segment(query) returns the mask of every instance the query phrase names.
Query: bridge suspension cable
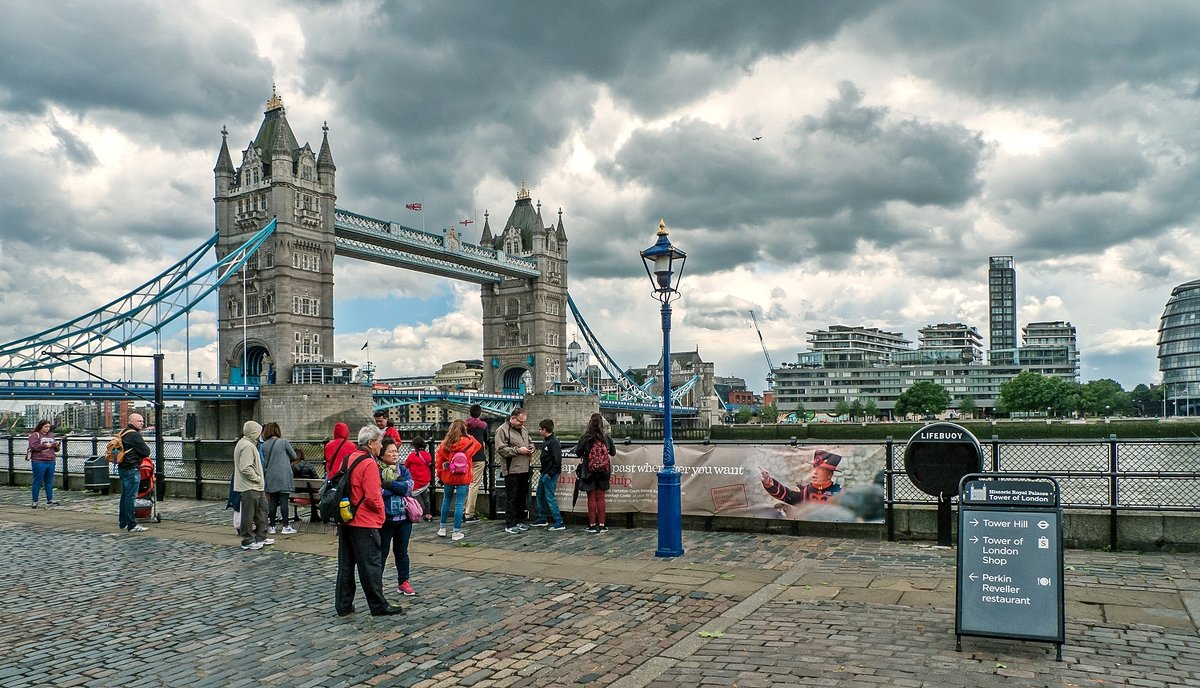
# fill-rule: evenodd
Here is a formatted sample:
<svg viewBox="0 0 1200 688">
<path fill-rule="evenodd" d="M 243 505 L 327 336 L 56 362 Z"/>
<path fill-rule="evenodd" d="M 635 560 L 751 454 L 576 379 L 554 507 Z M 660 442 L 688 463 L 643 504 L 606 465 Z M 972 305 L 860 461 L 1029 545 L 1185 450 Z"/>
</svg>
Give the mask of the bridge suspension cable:
<svg viewBox="0 0 1200 688">
<path fill-rule="evenodd" d="M 622 394 L 622 400 L 632 400 L 647 403 L 661 402 L 661 397 L 656 397 L 640 387 L 608 353 L 588 325 L 569 293 L 567 298 L 569 307 L 586 343 L 596 357 L 598 363 L 611 379 L 615 381 Z"/>
<path fill-rule="evenodd" d="M 175 264 L 125 295 L 72 320 L 31 335 L 0 344 L 0 373 L 10 374 L 51 369 L 72 363 L 86 363 L 94 357 L 124 348 L 151 334 L 159 332 L 166 325 L 188 312 L 236 273 L 277 227 L 273 219 L 239 247 L 208 267 L 195 272 L 209 250 L 215 246 L 218 238 L 215 234 Z"/>
</svg>

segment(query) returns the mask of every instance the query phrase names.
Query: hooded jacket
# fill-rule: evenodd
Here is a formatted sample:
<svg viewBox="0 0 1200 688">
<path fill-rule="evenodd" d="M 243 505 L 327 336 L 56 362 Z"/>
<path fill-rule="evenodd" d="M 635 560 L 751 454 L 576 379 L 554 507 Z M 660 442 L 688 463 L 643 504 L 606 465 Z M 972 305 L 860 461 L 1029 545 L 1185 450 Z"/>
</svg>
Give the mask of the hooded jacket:
<svg viewBox="0 0 1200 688">
<path fill-rule="evenodd" d="M 479 450 L 471 457 L 473 462 L 485 461 L 487 457 L 486 446 L 488 439 L 488 426 L 487 422 L 475 417 L 469 417 L 464 421 L 468 434 L 476 439 L 481 445 Z"/>
<path fill-rule="evenodd" d="M 501 459 L 501 471 L 503 475 L 529 473 L 531 454 L 520 454 L 517 450 L 523 446 L 533 450 L 534 446 L 529 434 L 525 427 L 515 428 L 510 421 L 506 420 L 497 429 L 494 436 L 494 444 L 496 453 Z"/>
<path fill-rule="evenodd" d="M 238 492 L 255 491 L 264 491 L 265 485 L 263 469 L 258 449 L 258 441 L 263 426 L 251 419 L 243 424 L 243 436 L 237 442 L 234 452 L 234 490 Z"/>
<path fill-rule="evenodd" d="M 354 452 L 357 448 L 354 442 L 349 439 L 349 428 L 347 424 L 342 422 L 336 422 L 333 429 L 333 439 L 324 446 L 326 477 L 330 477 L 340 469 L 344 458 Z"/>
</svg>

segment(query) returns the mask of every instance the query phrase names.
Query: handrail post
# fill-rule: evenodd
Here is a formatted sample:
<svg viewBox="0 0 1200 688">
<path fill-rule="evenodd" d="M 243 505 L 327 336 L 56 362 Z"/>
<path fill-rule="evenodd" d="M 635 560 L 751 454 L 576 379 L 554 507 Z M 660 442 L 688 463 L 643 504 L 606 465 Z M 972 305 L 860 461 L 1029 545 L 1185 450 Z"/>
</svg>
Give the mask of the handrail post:
<svg viewBox="0 0 1200 688">
<path fill-rule="evenodd" d="M 992 435 L 991 440 L 991 461 L 992 465 L 991 470 L 993 472 L 1000 472 L 1000 441 L 998 435 Z"/>
<path fill-rule="evenodd" d="M 16 486 L 15 480 L 14 445 L 14 436 L 9 436 L 7 441 L 8 449 L 8 486 Z"/>
<path fill-rule="evenodd" d="M 203 479 L 202 475 L 201 444 L 200 438 L 194 438 L 194 461 L 195 483 L 195 497 L 198 501 L 203 499 Z M 181 444 L 181 450 L 183 445 Z"/>
<path fill-rule="evenodd" d="M 894 481 L 892 472 L 894 465 L 894 450 L 895 446 L 893 436 L 889 435 L 886 437 L 885 456 L 885 517 L 888 542 L 895 542 L 894 489 Z"/>
<path fill-rule="evenodd" d="M 61 489 L 65 491 L 68 489 L 68 462 L 69 444 L 64 436 L 62 443 L 62 455 L 61 453 L 62 466 L 61 470 L 62 476 L 62 482 Z M 53 474 L 50 478 L 51 485 L 53 486 L 54 477 Z"/>
<path fill-rule="evenodd" d="M 1119 458 L 1116 434 L 1109 434 L 1109 468 L 1110 490 L 1110 526 L 1109 530 L 1110 550 L 1116 552 L 1118 543 L 1118 511 L 1119 497 L 1118 490 L 1119 484 L 1118 480 Z"/>
</svg>

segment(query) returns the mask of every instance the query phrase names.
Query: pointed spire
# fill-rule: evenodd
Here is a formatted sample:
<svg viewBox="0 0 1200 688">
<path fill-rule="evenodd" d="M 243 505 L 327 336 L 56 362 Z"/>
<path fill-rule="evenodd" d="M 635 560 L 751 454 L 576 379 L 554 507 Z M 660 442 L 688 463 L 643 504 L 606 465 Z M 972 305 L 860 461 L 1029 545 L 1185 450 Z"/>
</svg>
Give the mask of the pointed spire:
<svg viewBox="0 0 1200 688">
<path fill-rule="evenodd" d="M 566 241 L 566 236 L 564 226 L 562 220 L 562 214 L 563 214 L 561 206 L 558 211 L 558 221 L 555 230 L 557 234 L 560 241 Z"/>
<path fill-rule="evenodd" d="M 489 213 L 485 208 L 485 223 L 483 229 L 481 238 L 479 242 L 481 246 L 491 246 L 494 240 L 493 239 L 490 227 L 489 218 Z"/>
<path fill-rule="evenodd" d="M 232 175 L 235 171 L 227 143 L 228 132 L 227 127 L 223 125 L 221 132 L 222 136 L 222 142 L 220 151 L 214 172 L 217 173 L 225 172 Z"/>
<path fill-rule="evenodd" d="M 328 140 L 328 125 L 326 120 L 322 125 L 323 134 L 323 138 L 319 154 L 318 153 L 317 164 L 318 168 L 326 168 L 332 171 L 336 169 L 332 156 L 331 149 Z"/>
<path fill-rule="evenodd" d="M 538 230 L 541 231 L 545 229 L 544 223 L 542 219 L 541 208 L 541 203 L 539 198 L 536 204 L 536 215 L 538 226 Z"/>
</svg>

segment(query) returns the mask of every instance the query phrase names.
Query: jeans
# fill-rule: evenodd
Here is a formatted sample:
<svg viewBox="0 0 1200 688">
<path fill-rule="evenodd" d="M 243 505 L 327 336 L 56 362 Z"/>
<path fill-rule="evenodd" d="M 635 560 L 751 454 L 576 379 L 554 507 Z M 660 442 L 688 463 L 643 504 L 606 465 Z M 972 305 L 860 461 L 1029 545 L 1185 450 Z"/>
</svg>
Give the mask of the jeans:
<svg viewBox="0 0 1200 688">
<path fill-rule="evenodd" d="M 537 485 L 536 498 L 539 520 L 548 522 L 555 526 L 562 525 L 562 518 L 557 501 L 556 490 L 559 474 L 541 474 Z"/>
<path fill-rule="evenodd" d="M 277 510 L 281 510 L 282 514 L 281 521 L 284 528 L 289 527 L 289 499 L 290 493 L 284 492 L 273 492 L 268 494 L 268 518 L 270 527 L 274 527 L 276 523 L 276 516 Z"/>
<path fill-rule="evenodd" d="M 410 571 L 410 562 L 408 547 L 412 529 L 412 521 L 405 520 L 403 521 L 386 521 L 380 530 L 381 546 L 381 571 L 385 568 L 390 544 L 395 555 L 397 572 L 398 584 L 405 582 L 409 579 Z"/>
<path fill-rule="evenodd" d="M 466 497 L 469 490 L 469 485 L 443 485 L 443 492 L 440 517 L 440 525 L 444 528 L 447 524 L 450 502 L 454 501 L 454 510 L 453 531 L 461 531 Z"/>
<path fill-rule="evenodd" d="M 140 483 L 139 469 L 135 467 L 119 467 L 118 471 L 121 482 L 121 495 L 119 505 L 119 525 L 121 529 L 132 530 L 136 524 L 134 512 L 134 503 Z"/>
<path fill-rule="evenodd" d="M 343 525 L 338 525 L 338 555 L 335 594 L 335 609 L 338 614 L 347 614 L 352 611 L 356 589 L 355 576 L 356 571 L 370 611 L 374 614 L 382 613 L 389 605 L 382 591 L 382 562 L 379 529 Z"/>
<path fill-rule="evenodd" d="M 46 496 L 48 502 L 53 500 L 53 487 L 55 471 L 56 466 L 54 461 L 32 461 L 32 500 L 35 505 L 38 501 L 39 493 L 44 484 Z"/>
<path fill-rule="evenodd" d="M 528 499 L 530 491 L 530 474 L 526 472 L 517 474 L 509 473 L 505 478 L 506 501 L 505 520 L 506 527 L 512 527 L 525 520 Z"/>
</svg>

